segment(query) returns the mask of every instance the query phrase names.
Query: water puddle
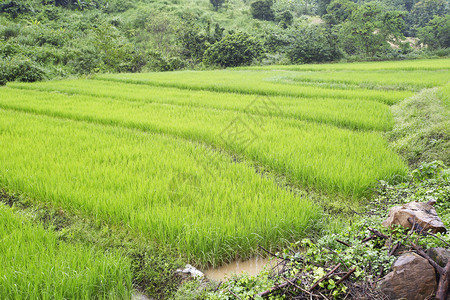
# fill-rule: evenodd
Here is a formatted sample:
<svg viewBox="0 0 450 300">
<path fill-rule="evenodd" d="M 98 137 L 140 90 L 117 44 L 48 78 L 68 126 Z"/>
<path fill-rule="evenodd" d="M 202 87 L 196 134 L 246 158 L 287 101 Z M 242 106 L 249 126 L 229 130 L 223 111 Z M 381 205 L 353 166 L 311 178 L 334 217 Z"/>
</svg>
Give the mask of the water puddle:
<svg viewBox="0 0 450 300">
<path fill-rule="evenodd" d="M 249 260 L 243 261 L 236 261 L 222 266 L 218 268 L 209 269 L 204 272 L 205 276 L 209 279 L 217 281 L 222 281 L 226 278 L 230 278 L 232 274 L 239 274 L 246 273 L 252 276 L 256 275 L 263 270 L 265 266 L 269 267 L 277 262 L 274 261 L 270 262 L 269 258 L 256 257 Z"/>
</svg>

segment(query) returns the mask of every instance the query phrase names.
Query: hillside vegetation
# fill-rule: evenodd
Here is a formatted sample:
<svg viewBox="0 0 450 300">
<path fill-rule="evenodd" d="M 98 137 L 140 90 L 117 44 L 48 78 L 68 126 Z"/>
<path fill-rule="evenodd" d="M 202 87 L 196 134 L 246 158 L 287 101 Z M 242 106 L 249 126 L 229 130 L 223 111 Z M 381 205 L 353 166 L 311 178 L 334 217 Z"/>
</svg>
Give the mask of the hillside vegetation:
<svg viewBox="0 0 450 300">
<path fill-rule="evenodd" d="M 376 2 L 361 1 L 357 4 L 349 0 L 317 0 L 311 1 L 261 0 L 248 1 L 236 0 L 176 0 L 166 1 L 134 0 L 130 1 L 108 0 L 2 0 L 0 4 L 0 84 L 10 81 L 33 81 L 91 73 L 158 71 L 226 67 L 255 64 L 282 64 L 339 61 L 398 59 L 448 55 L 450 25 L 448 2 L 444 0 L 402 1 L 385 0 Z M 405 37 L 413 37 L 414 43 L 406 42 Z"/>
</svg>

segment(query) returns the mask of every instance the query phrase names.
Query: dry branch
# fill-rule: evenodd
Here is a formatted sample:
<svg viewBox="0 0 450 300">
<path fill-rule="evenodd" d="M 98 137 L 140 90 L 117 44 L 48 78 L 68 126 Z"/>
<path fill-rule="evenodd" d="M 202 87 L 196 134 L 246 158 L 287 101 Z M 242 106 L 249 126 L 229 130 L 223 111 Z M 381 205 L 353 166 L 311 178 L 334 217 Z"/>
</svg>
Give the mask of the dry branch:
<svg viewBox="0 0 450 300">
<path fill-rule="evenodd" d="M 440 276 L 438 286 L 436 293 L 436 299 L 439 300 L 446 300 L 450 287 L 450 260 L 449 260 L 446 265 L 444 269 L 436 263 L 428 254 L 426 254 L 424 250 L 420 247 L 415 244 L 412 244 L 412 247 L 416 250 L 419 255 L 428 260 L 428 261 L 435 269 L 439 274 Z"/>
<path fill-rule="evenodd" d="M 336 282 L 336 285 L 338 285 L 344 281 L 346 279 L 353 273 L 356 271 L 356 267 L 353 268 L 344 275 L 341 279 Z"/>
<path fill-rule="evenodd" d="M 324 276 L 314 283 L 312 287 L 308 290 L 311 291 L 324 280 L 326 279 L 334 273 L 341 265 L 341 263 L 340 263 L 337 265 L 329 272 Z"/>
<path fill-rule="evenodd" d="M 381 238 L 385 239 L 389 239 L 389 237 L 376 230 L 372 228 L 368 227 L 368 230 L 372 232 L 375 235 Z"/>
</svg>

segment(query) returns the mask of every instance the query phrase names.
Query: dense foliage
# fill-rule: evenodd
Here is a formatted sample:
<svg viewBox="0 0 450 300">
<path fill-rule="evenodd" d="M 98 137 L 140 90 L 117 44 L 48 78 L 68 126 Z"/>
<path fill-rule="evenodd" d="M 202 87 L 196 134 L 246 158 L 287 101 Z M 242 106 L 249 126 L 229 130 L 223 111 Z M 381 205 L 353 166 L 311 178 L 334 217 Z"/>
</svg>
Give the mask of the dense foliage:
<svg viewBox="0 0 450 300">
<path fill-rule="evenodd" d="M 375 2 L 362 1 L 357 3 L 349 0 L 326 0 L 306 1 L 266 0 L 225 2 L 220 0 L 194 2 L 188 9 L 183 9 L 186 5 L 176 0 L 171 2 L 142 0 L 125 1 L 111 0 L 88 0 L 82 1 L 60 0 L 9 0 L 0 3 L 0 65 L 4 66 L 0 78 L 0 85 L 12 80 L 31 81 L 81 74 L 104 72 L 137 72 L 149 70 L 166 71 L 187 68 L 203 68 L 218 65 L 224 67 L 255 63 L 276 64 L 334 61 L 341 59 L 351 60 L 394 59 L 413 58 L 432 55 L 448 55 L 449 37 L 448 1 L 443 0 L 386 0 Z M 247 51 L 230 49 L 230 43 L 247 43 L 249 39 L 241 40 L 246 35 L 252 37 L 251 46 Z M 9 67 L 11 61 L 19 67 Z"/>
<path fill-rule="evenodd" d="M 410 173 L 405 182 L 393 185 L 383 181 L 375 189 L 377 196 L 363 209 L 362 213 L 336 232 L 326 234 L 316 240 L 306 239 L 293 243 L 281 252 L 272 253 L 275 257 L 272 265 L 281 267 L 268 268 L 257 276 L 240 275 L 229 278 L 222 284 L 201 285 L 199 281 L 187 282 L 175 295 L 175 299 L 229 299 L 236 295 L 242 299 L 264 299 L 257 294 L 269 290 L 289 280 L 293 283 L 270 294 L 270 299 L 284 299 L 307 298 L 312 293 L 320 293 L 323 299 L 384 299 L 385 295 L 375 288 L 375 282 L 390 271 L 392 264 L 396 259 L 392 251 L 398 243 L 402 245 L 402 251 L 410 250 L 413 242 L 425 249 L 432 247 L 449 247 L 450 235 L 439 233 L 435 235 L 420 234 L 400 227 L 386 228 L 381 224 L 387 217 L 390 207 L 414 201 L 425 202 L 431 199 L 436 200 L 435 209 L 447 228 L 450 224 L 450 169 L 439 160 L 421 165 Z M 342 273 L 324 278 L 326 274 L 339 265 Z M 342 282 L 339 281 L 347 271 L 354 268 L 350 278 Z M 374 230 L 387 237 L 387 241 L 381 237 L 369 238 Z M 317 287 L 313 290 L 309 289 L 317 282 Z"/>
<path fill-rule="evenodd" d="M 210 46 L 205 52 L 203 61 L 207 64 L 216 64 L 225 67 L 233 67 L 250 64 L 261 56 L 262 52 L 262 46 L 258 40 L 245 33 L 238 32 L 238 33 L 229 34 L 216 43 Z"/>
</svg>

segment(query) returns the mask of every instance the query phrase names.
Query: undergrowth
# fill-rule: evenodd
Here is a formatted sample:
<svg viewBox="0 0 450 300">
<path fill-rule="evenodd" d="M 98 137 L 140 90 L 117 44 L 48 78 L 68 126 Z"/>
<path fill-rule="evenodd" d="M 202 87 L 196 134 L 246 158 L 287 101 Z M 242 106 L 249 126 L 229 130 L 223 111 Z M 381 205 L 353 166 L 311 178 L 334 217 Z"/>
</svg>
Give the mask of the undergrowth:
<svg viewBox="0 0 450 300">
<path fill-rule="evenodd" d="M 387 132 L 387 136 L 393 149 L 400 153 L 410 166 L 415 167 L 419 166 L 422 162 L 429 162 L 435 160 L 443 160 L 445 164 L 450 165 L 450 111 L 448 108 L 448 96 L 445 88 L 438 89 L 434 88 L 432 89 L 426 89 L 415 95 L 399 103 L 392 108 L 396 124 L 391 132 Z"/>
<path fill-rule="evenodd" d="M 263 299 L 305 299 L 348 298 L 359 299 L 366 297 L 379 299 L 385 296 L 377 289 L 376 282 L 390 271 L 390 267 L 396 258 L 391 251 L 397 243 L 401 243 L 404 251 L 409 250 L 413 242 L 425 249 L 432 247 L 449 247 L 450 235 L 446 234 L 427 235 L 423 236 L 400 227 L 386 228 L 381 224 L 386 218 L 391 207 L 414 201 L 425 202 L 434 199 L 436 211 L 446 226 L 450 227 L 450 169 L 440 161 L 434 161 L 430 163 L 424 163 L 410 173 L 407 181 L 393 185 L 387 182 L 380 181 L 375 191 L 377 196 L 344 228 L 340 232 L 327 234 L 315 240 L 305 239 L 292 244 L 282 252 L 273 253 L 278 268 L 267 269 L 256 276 L 240 275 L 231 277 L 223 283 L 203 283 L 199 281 L 188 281 L 177 292 L 176 299 L 236 299 L 236 295 L 242 299 L 262 299 L 261 293 L 284 283 L 289 279 L 294 282 L 286 288 L 277 290 Z M 335 274 L 318 283 L 314 290 L 310 291 L 311 287 L 339 264 Z M 374 238 L 363 241 L 373 234 L 373 230 L 388 237 L 388 239 Z M 337 285 L 344 274 L 354 268 L 350 278 Z"/>
<path fill-rule="evenodd" d="M 38 204 L 27 196 L 12 193 L 5 190 L 0 190 L 0 201 L 12 207 L 16 213 L 24 215 L 26 219 L 36 224 L 40 224 L 48 231 L 55 233 L 58 241 L 71 245 L 72 244 L 85 245 L 94 248 L 103 253 L 116 250 L 121 252 L 130 263 L 133 276 L 133 287 L 147 295 L 159 299 L 168 298 L 177 288 L 181 278 L 174 271 L 182 264 L 178 258 L 168 249 L 164 249 L 153 244 L 142 236 L 138 236 L 122 226 L 113 226 L 97 219 L 82 217 L 78 214 L 66 211 L 60 208 L 42 204 Z"/>
</svg>

